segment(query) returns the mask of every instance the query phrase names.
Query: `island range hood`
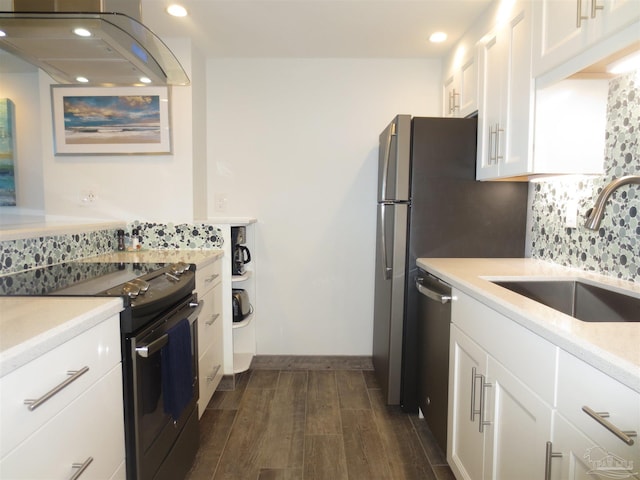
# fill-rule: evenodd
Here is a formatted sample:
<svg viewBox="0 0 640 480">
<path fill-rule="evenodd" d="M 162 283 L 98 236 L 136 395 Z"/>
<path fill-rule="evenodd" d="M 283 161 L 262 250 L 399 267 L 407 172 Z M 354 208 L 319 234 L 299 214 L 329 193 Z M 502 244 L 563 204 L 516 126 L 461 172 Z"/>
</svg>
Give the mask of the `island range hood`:
<svg viewBox="0 0 640 480">
<path fill-rule="evenodd" d="M 13 11 L 0 11 L 0 48 L 42 69 L 59 83 L 100 86 L 165 85 L 189 85 L 189 79 L 179 62 L 162 40 L 140 22 L 141 0 L 13 0 Z"/>
</svg>

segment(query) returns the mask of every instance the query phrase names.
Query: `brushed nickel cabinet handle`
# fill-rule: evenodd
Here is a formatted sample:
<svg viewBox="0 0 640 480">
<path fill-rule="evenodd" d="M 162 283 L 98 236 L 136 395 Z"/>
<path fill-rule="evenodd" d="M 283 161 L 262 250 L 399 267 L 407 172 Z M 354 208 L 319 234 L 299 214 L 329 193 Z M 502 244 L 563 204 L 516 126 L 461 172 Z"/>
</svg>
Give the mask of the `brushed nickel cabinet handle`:
<svg viewBox="0 0 640 480">
<path fill-rule="evenodd" d="M 482 433 L 484 432 L 484 427 L 492 424 L 490 421 L 486 421 L 484 416 L 485 412 L 485 396 L 486 388 L 492 387 L 492 383 L 485 382 L 486 379 L 484 375 L 480 375 L 481 384 L 480 403 L 480 408 L 479 412 L 480 416 L 479 419 L 479 432 Z"/>
<path fill-rule="evenodd" d="M 546 442 L 545 463 L 545 471 L 544 480 L 551 480 L 551 464 L 552 458 L 559 458 L 563 456 L 563 453 L 553 452 L 552 449 L 552 444 L 551 440 Z"/>
<path fill-rule="evenodd" d="M 576 28 L 581 28 L 582 20 L 587 20 L 588 18 L 587 16 L 583 16 L 582 13 L 582 0 L 576 0 Z"/>
<path fill-rule="evenodd" d="M 604 10 L 604 6 L 603 5 L 599 5 L 597 4 L 597 0 L 591 0 L 591 17 L 592 19 L 596 18 L 597 9 L 598 10 Z"/>
<path fill-rule="evenodd" d="M 221 367 L 221 365 L 217 364 L 219 365 L 215 365 L 212 371 L 206 378 L 206 379 L 208 382 L 212 382 L 215 378 L 218 372 Z"/>
<path fill-rule="evenodd" d="M 93 461 L 93 457 L 88 457 L 86 461 L 82 463 L 73 463 L 71 468 L 78 469 L 76 473 L 69 479 L 72 480 L 76 480 L 80 477 Z"/>
<path fill-rule="evenodd" d="M 637 431 L 624 431 L 620 429 L 616 426 L 607 420 L 605 419 L 609 417 L 609 412 L 596 412 L 588 406 L 583 406 L 582 410 L 601 425 L 607 429 L 617 437 L 625 443 L 630 446 L 634 444 L 634 440 L 630 437 L 637 437 Z"/>
<path fill-rule="evenodd" d="M 476 413 L 480 413 L 475 409 L 476 395 L 476 390 L 475 392 L 476 382 L 477 378 L 481 376 L 476 374 L 476 367 L 472 367 L 472 376 L 471 383 L 472 381 L 471 390 L 470 415 L 470 422 L 474 422 Z"/>
<path fill-rule="evenodd" d="M 214 281 L 215 279 L 219 277 L 219 274 L 212 274 L 212 275 L 205 279 L 205 283 L 210 283 Z"/>
<path fill-rule="evenodd" d="M 212 314 L 210 320 L 209 320 L 204 323 L 208 326 L 211 326 L 217 319 L 220 315 L 219 313 L 215 313 L 217 314 Z"/>
<path fill-rule="evenodd" d="M 37 399 L 25 399 L 24 403 L 31 412 L 43 404 L 69 385 L 78 379 L 83 375 L 89 371 L 89 367 L 86 366 L 81 369 L 76 371 L 67 371 L 67 375 L 71 376 L 65 380 L 49 391 Z"/>
<path fill-rule="evenodd" d="M 500 128 L 500 124 L 496 124 L 496 128 L 495 132 L 496 136 L 495 153 L 496 164 L 500 164 L 500 161 L 504 159 L 504 155 L 500 155 L 500 133 L 504 133 L 504 129 Z"/>
</svg>

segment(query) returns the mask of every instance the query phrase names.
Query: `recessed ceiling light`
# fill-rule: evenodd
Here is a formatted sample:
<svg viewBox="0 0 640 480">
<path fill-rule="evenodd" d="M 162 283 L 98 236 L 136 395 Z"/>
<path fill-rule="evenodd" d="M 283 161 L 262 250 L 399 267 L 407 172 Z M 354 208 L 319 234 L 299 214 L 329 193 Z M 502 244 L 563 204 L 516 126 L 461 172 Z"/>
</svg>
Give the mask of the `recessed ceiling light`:
<svg viewBox="0 0 640 480">
<path fill-rule="evenodd" d="M 6 33 L 4 31 L 0 30 L 0 37 L 5 37 L 6 35 Z"/>
<path fill-rule="evenodd" d="M 75 35 L 83 37 L 89 37 L 92 35 L 90 31 L 84 28 L 80 27 L 74 29 L 73 32 Z"/>
<path fill-rule="evenodd" d="M 169 6 L 166 10 L 168 14 L 176 17 L 183 17 L 187 15 L 187 10 L 182 6 L 177 4 L 173 4 Z"/>
<path fill-rule="evenodd" d="M 140 77 L 139 79 L 141 83 L 148 84 L 152 83 L 151 79 L 150 79 L 147 77 Z"/>
<path fill-rule="evenodd" d="M 76 81 L 78 81 L 80 83 L 87 83 L 89 82 L 88 78 L 81 76 L 77 77 L 76 76 Z"/>
<path fill-rule="evenodd" d="M 447 34 L 443 32 L 435 32 L 429 37 L 429 41 L 433 43 L 440 43 L 444 42 L 447 38 Z"/>
</svg>

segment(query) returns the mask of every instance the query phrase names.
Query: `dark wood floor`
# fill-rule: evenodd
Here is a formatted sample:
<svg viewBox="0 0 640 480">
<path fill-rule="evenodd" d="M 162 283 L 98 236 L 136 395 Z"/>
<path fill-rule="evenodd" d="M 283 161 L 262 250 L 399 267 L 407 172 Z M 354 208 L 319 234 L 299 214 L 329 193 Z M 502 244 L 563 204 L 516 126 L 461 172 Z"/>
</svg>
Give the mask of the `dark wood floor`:
<svg viewBox="0 0 640 480">
<path fill-rule="evenodd" d="M 381 479 L 390 480 L 454 480 L 453 476 L 425 423 L 414 415 L 404 414 L 399 407 L 386 407 L 372 370 L 344 369 L 334 365 L 286 365 L 286 369 L 251 370 L 236 376 L 234 391 L 216 391 L 200 422 L 201 445 L 188 480 L 236 479 L 241 480 L 359 480 Z"/>
</svg>

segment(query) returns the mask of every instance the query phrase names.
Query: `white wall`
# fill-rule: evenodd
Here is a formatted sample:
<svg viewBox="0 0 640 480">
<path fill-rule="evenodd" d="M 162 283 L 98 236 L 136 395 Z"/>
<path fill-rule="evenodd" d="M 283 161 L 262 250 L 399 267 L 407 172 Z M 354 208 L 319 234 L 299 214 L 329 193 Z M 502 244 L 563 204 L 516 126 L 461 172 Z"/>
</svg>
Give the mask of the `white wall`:
<svg viewBox="0 0 640 480">
<path fill-rule="evenodd" d="M 373 290 L 378 134 L 396 114 L 439 115 L 441 62 L 424 60 L 304 59 L 220 59 L 207 61 L 208 101 L 209 215 L 257 216 L 255 257 L 256 261 L 257 348 L 259 354 L 327 354 L 370 355 L 372 342 Z M 227 205 L 223 212 L 217 209 L 215 199 L 220 196 L 226 197 Z"/>
<path fill-rule="evenodd" d="M 54 81 L 42 71 L 32 73 L 4 74 L 0 75 L 0 96 L 11 98 L 16 105 L 18 149 L 18 191 L 20 208 L 13 210 L 9 207 L 2 209 L 3 223 L 12 223 L 7 218 L 11 212 L 37 209 L 51 217 L 55 216 L 126 220 L 190 221 L 193 217 L 193 169 L 194 153 L 191 87 L 176 87 L 172 89 L 172 103 L 173 155 L 75 156 L 54 156 L 53 145 L 50 86 Z M 170 48 L 174 51 L 189 74 L 191 64 L 191 45 L 188 39 L 165 39 Z M 89 188 L 99 196 L 93 206 L 83 206 L 80 201 L 81 190 Z M 200 161 L 205 162 L 204 153 L 200 150 Z M 202 111 L 198 117 L 205 119 Z"/>
</svg>

